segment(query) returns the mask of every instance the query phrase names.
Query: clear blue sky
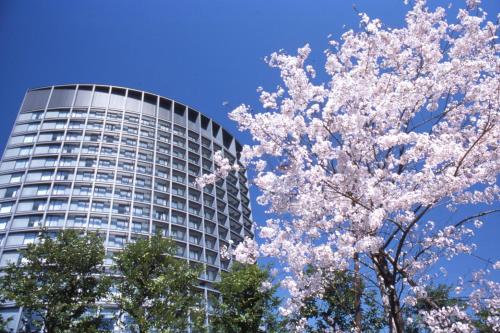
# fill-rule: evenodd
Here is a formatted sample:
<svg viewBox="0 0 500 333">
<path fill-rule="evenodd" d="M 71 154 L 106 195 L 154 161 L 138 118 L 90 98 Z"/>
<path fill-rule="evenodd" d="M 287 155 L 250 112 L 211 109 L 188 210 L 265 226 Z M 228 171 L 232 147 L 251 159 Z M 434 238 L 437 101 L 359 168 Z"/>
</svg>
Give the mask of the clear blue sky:
<svg viewBox="0 0 500 333">
<path fill-rule="evenodd" d="M 358 18 L 353 6 L 372 17 L 381 18 L 386 25 L 400 26 L 407 8 L 400 0 L 375 1 L 371 0 L 316 0 L 312 1 L 276 0 L 237 1 L 233 0 L 131 1 L 121 0 L 51 1 L 0 0 L 0 149 L 3 150 L 25 90 L 31 87 L 70 83 L 98 83 L 118 85 L 149 91 L 181 101 L 212 117 L 237 136 L 242 143 L 248 142 L 248 135 L 237 133 L 235 125 L 227 119 L 227 112 L 241 102 L 258 106 L 256 86 L 271 88 L 278 82 L 279 74 L 264 64 L 263 57 L 282 48 L 292 53 L 308 41 L 313 49 L 312 63 L 318 71 L 324 66 L 323 50 L 327 48 L 327 37 L 330 33 L 336 40 L 346 29 L 358 27 Z M 498 238 L 500 231 L 496 218 L 489 221 L 479 235 L 481 254 L 493 258 L 499 254 Z M 500 10 L 500 2 L 496 0 L 484 0 L 483 5 L 492 20 Z M 438 3 L 444 6 L 453 3 L 451 11 L 455 16 L 457 4 L 463 5 L 463 1 L 451 0 L 447 1 L 431 1 L 431 6 Z M 258 223 L 263 221 L 263 209 L 253 203 L 254 217 Z M 455 269 L 459 273 L 463 268 L 458 263 Z M 222 106 L 223 101 L 229 101 L 229 106 Z"/>
</svg>

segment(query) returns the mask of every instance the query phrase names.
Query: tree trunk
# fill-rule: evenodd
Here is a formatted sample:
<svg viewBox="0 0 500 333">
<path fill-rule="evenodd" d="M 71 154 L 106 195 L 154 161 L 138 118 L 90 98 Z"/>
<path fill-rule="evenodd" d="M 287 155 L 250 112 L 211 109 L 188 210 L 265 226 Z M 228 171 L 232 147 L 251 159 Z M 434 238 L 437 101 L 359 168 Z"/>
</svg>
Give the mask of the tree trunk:
<svg viewBox="0 0 500 333">
<path fill-rule="evenodd" d="M 359 253 L 354 253 L 354 286 L 355 296 L 354 300 L 355 320 L 355 327 L 358 333 L 362 333 L 362 320 L 361 303 L 362 289 L 360 273 L 359 257 Z"/>
<path fill-rule="evenodd" d="M 396 291 L 395 280 L 389 269 L 385 254 L 380 252 L 373 255 L 372 259 L 375 265 L 378 274 L 383 285 L 379 286 L 387 300 L 387 304 L 383 304 L 388 307 L 390 330 L 391 332 L 400 333 L 404 333 L 405 328 L 404 325 L 404 321 L 401 310 L 400 301 Z"/>
</svg>

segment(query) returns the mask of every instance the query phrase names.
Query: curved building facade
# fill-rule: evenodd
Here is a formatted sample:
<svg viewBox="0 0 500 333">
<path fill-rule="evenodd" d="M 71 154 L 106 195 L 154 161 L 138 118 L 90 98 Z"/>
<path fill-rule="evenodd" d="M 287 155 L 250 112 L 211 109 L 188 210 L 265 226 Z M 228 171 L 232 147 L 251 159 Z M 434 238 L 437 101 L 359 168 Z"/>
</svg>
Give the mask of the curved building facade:
<svg viewBox="0 0 500 333">
<path fill-rule="evenodd" d="M 199 174 L 214 172 L 213 153 L 220 150 L 232 161 L 237 161 L 242 147 L 231 135 L 213 120 L 183 104 L 154 94 L 122 87 L 86 84 L 57 86 L 34 89 L 27 92 L 3 155 L 0 167 L 0 268 L 11 262 L 20 263 L 18 250 L 35 241 L 41 227 L 55 231 L 72 228 L 99 232 L 105 240 L 106 254 L 106 266 L 112 264 L 113 255 L 122 249 L 127 242 L 159 232 L 176 240 L 178 246 L 177 255 L 191 262 L 202 264 L 205 268 L 200 280 L 200 286 L 206 297 L 215 291 L 211 284 L 219 279 L 221 270 L 228 269 L 230 262 L 220 257 L 219 248 L 230 245 L 230 240 L 237 243 L 247 236 L 253 237 L 250 202 L 245 171 L 234 172 L 227 178 L 201 190 L 194 183 Z M 7 304 L 0 311 L 3 317 L 14 317 L 11 326 L 20 327 L 20 310 Z M 109 318 L 114 313 L 109 308 Z"/>
</svg>

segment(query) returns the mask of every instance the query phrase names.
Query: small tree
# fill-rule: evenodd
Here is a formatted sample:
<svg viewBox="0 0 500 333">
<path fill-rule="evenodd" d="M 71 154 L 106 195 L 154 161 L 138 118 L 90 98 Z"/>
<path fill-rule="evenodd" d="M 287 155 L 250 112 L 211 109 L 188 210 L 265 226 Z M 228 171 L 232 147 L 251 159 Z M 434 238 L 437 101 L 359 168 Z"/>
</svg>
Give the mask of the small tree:
<svg viewBox="0 0 500 333">
<path fill-rule="evenodd" d="M 36 244 L 31 244 L 25 249 L 21 250 L 23 260 L 20 265 L 11 264 L 3 271 L 5 275 L 1 278 L 0 287 L 5 298 L 14 301 L 19 306 L 23 307 L 28 317 L 36 317 L 37 321 L 29 323 L 47 333 L 60 332 L 96 331 L 100 323 L 101 318 L 96 315 L 89 315 L 86 310 L 95 306 L 95 302 L 106 295 L 109 285 L 108 279 L 98 276 L 102 271 L 101 267 L 104 257 L 104 248 L 101 240 L 97 234 L 81 235 L 71 229 L 59 233 L 54 240 L 47 231 L 42 231 Z"/>
<path fill-rule="evenodd" d="M 277 332 L 279 324 L 276 315 L 276 309 L 280 301 L 278 297 L 275 296 L 276 288 L 270 281 L 270 275 L 268 270 L 262 269 L 256 264 L 249 265 L 235 262 L 229 273 L 222 273 L 222 281 L 216 284 L 216 288 L 221 292 L 221 300 L 216 302 L 213 324 L 215 332 L 232 333 L 259 332 Z"/>
<path fill-rule="evenodd" d="M 164 238 L 160 235 L 156 235 L 149 239 L 140 239 L 133 243 L 128 244 L 123 251 L 116 258 L 116 268 L 122 276 L 117 280 L 117 293 L 115 300 L 123 314 L 127 314 L 133 319 L 134 323 L 131 328 L 133 332 L 145 333 L 151 330 L 168 333 L 173 332 L 185 332 L 189 324 L 188 317 L 192 327 L 202 328 L 205 316 L 200 304 L 201 300 L 197 291 L 199 271 L 192 269 L 184 260 L 180 260 L 174 257 L 176 250 L 176 244 L 172 240 Z"/>
</svg>

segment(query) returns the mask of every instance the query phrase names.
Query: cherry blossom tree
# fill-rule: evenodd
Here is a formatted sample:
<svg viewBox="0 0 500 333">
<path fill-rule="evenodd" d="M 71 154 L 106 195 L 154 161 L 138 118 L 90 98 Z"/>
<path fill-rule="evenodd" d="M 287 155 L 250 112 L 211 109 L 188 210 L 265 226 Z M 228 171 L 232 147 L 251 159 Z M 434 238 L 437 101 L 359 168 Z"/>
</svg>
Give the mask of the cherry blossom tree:
<svg viewBox="0 0 500 333">
<path fill-rule="evenodd" d="M 405 325 L 401 310 L 405 305 L 427 300 L 433 310 L 421 314 L 423 322 L 434 332 L 471 332 L 470 314 L 457 307 L 439 307 L 426 297 L 425 288 L 431 277 L 429 269 L 439 261 L 475 251 L 472 234 L 485 216 L 498 212 L 499 190 L 497 179 L 500 168 L 500 63 L 497 36 L 498 25 L 489 21 L 478 1 L 468 1 L 466 8 L 459 9 L 456 20 L 449 22 L 445 8 L 429 9 L 425 1 L 417 0 L 407 14 L 403 28 L 388 28 L 379 20 L 360 13 L 360 31 L 348 31 L 326 51 L 327 82 L 317 82 L 315 69 L 306 63 L 311 50 L 307 44 L 294 56 L 281 51 L 273 54 L 267 59 L 269 66 L 279 69 L 283 85 L 270 92 L 259 89 L 263 111 L 257 111 L 243 104 L 231 112 L 230 117 L 253 136 L 253 144 L 244 147 L 241 156 L 244 165 L 256 171 L 253 181 L 260 191 L 258 203 L 265 205 L 274 217 L 259 228 L 263 244 L 257 245 L 248 240 L 236 248 L 236 256 L 244 262 L 261 255 L 281 259 L 287 276 L 282 283 L 291 296 L 282 313 L 298 313 L 304 299 L 321 294 L 326 283 L 335 271 L 351 269 L 378 288 L 393 332 L 403 333 Z M 488 307 L 490 315 L 487 320 L 491 327 L 500 328 L 500 286 L 479 273 L 471 298 L 479 308 Z M 445 208 L 450 211 L 485 203 L 492 208 L 457 221 L 452 218 L 441 219 L 434 211 Z M 199 178 L 200 186 L 226 175 L 236 167 L 219 157 L 219 172 Z M 318 267 L 315 274 L 305 274 L 305 267 Z"/>
</svg>

